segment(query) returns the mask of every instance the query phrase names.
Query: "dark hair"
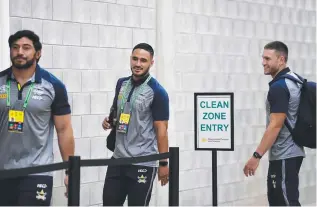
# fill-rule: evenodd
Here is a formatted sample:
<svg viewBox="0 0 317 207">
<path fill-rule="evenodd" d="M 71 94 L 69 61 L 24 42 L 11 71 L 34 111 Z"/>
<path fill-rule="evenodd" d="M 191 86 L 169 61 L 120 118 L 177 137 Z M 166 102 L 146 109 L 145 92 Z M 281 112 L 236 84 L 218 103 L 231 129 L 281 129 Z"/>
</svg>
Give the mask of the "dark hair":
<svg viewBox="0 0 317 207">
<path fill-rule="evenodd" d="M 287 62 L 288 58 L 288 47 L 282 42 L 278 41 L 274 41 L 272 42 L 271 42 L 266 45 L 265 45 L 264 49 L 268 49 L 275 50 L 280 53 L 285 57 L 285 62 Z"/>
<path fill-rule="evenodd" d="M 36 51 L 38 51 L 42 49 L 42 44 L 40 43 L 40 39 L 38 35 L 36 35 L 33 31 L 27 30 L 21 30 L 19 31 L 18 31 L 14 34 L 10 36 L 8 40 L 9 46 L 11 48 L 12 48 L 13 43 L 22 38 L 25 37 L 33 41 L 33 45 Z"/>
<path fill-rule="evenodd" d="M 153 58 L 154 54 L 154 51 L 151 45 L 150 45 L 146 43 L 140 43 L 138 44 L 133 48 L 132 52 L 136 49 L 142 49 L 148 51 Z"/>
</svg>

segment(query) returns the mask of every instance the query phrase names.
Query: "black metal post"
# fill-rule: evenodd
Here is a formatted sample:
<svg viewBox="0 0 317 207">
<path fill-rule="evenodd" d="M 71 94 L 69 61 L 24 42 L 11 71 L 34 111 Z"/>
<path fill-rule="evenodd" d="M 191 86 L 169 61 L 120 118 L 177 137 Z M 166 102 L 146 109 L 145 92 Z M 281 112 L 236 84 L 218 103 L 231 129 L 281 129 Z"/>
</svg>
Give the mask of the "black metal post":
<svg viewBox="0 0 317 207">
<path fill-rule="evenodd" d="M 80 156 L 70 156 L 69 159 L 69 170 L 68 175 L 69 173 L 68 182 L 68 206 L 80 206 Z"/>
<path fill-rule="evenodd" d="M 212 193 L 213 206 L 218 206 L 218 202 L 217 197 L 218 199 L 217 184 L 217 152 L 218 151 L 214 150 L 212 152 L 212 191 L 213 195 Z"/>
<path fill-rule="evenodd" d="M 169 163 L 170 163 L 169 167 L 169 206 L 179 206 L 179 148 L 177 147 L 170 147 L 169 150 L 170 154 Z"/>
</svg>

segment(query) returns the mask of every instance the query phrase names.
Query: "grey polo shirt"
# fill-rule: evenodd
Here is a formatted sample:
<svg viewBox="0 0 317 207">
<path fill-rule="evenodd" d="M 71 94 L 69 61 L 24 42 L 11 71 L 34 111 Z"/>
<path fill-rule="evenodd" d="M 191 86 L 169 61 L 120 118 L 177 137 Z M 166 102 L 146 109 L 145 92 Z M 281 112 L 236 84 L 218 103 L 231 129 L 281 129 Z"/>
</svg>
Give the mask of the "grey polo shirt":
<svg viewBox="0 0 317 207">
<path fill-rule="evenodd" d="M 71 113 L 70 107 L 68 100 L 66 89 L 62 82 L 49 72 L 37 65 L 35 74 L 19 91 L 18 84 L 13 75 L 11 67 L 0 73 L 0 169 L 6 169 L 21 168 L 49 164 L 53 163 L 53 138 L 54 128 L 53 115 L 65 115 Z M 8 132 L 8 116 L 9 108 L 6 103 L 6 88 L 8 78 L 11 80 L 10 93 L 10 109 L 21 110 L 25 99 L 32 82 L 35 84 L 30 96 L 29 102 L 24 112 L 24 120 L 23 133 Z M 41 174 L 50 175 L 50 172 Z"/>
<path fill-rule="evenodd" d="M 283 113 L 287 114 L 287 119 L 291 126 L 294 127 L 296 122 L 297 118 L 296 114 L 298 109 L 300 98 L 300 86 L 291 80 L 287 79 L 278 79 L 281 75 L 288 74 L 292 76 L 297 77 L 289 68 L 284 68 L 269 84 L 269 90 L 267 98 L 266 106 L 267 114 L 267 126 L 269 123 L 270 113 Z M 291 134 L 285 125 L 283 125 L 282 129 L 281 129 L 275 142 L 271 148 L 269 152 L 269 160 L 278 160 L 290 158 L 294 157 L 305 156 L 304 148 L 299 146 L 293 141 Z"/>
<path fill-rule="evenodd" d="M 116 140 L 115 149 L 113 154 L 113 158 L 135 157 L 151 155 L 158 153 L 157 138 L 154 126 L 154 121 L 165 121 L 169 119 L 169 98 L 166 91 L 155 78 L 151 77 L 147 83 L 145 83 L 146 77 L 142 80 L 138 82 L 133 81 L 129 82 L 130 77 L 119 78 L 117 83 L 116 92 L 118 96 L 117 107 L 117 118 L 119 118 L 120 112 L 121 100 L 124 88 L 129 84 L 127 88 L 129 96 L 128 100 L 132 101 L 135 97 L 135 104 L 132 104 L 130 121 L 127 134 L 116 132 Z M 151 161 L 153 162 L 142 163 L 138 163 L 135 165 L 139 165 L 153 167 L 157 166 L 157 161 Z M 140 92 L 140 90 L 143 82 L 145 84 Z"/>
</svg>

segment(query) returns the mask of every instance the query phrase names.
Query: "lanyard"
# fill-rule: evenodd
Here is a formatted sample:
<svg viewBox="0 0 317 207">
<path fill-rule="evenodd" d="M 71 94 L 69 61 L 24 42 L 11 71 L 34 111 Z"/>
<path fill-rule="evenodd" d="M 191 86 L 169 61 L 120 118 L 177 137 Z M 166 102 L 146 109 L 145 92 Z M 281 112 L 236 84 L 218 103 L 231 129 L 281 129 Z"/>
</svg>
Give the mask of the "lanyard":
<svg viewBox="0 0 317 207">
<path fill-rule="evenodd" d="M 124 103 L 127 99 L 129 94 L 130 89 L 129 91 L 128 88 L 130 84 L 131 80 L 129 78 L 129 80 L 126 84 L 124 90 L 122 94 L 121 104 L 120 108 L 121 110 L 121 114 L 123 111 L 124 107 Z M 130 112 L 131 112 L 133 104 L 135 101 L 138 95 L 141 94 L 142 91 L 143 93 L 144 87 L 150 79 L 152 77 L 149 75 L 145 82 L 141 84 L 140 88 L 138 90 L 134 95 L 133 93 L 131 99 L 131 103 Z"/>
<path fill-rule="evenodd" d="M 34 85 L 34 84 L 33 82 L 30 86 L 25 100 L 23 106 L 24 110 L 27 106 L 30 98 L 30 95 L 33 89 Z M 9 79 L 7 82 L 7 88 L 6 86 L 7 92 L 7 107 L 10 107 L 10 98 L 11 92 L 10 94 L 11 88 L 11 82 Z"/>
</svg>

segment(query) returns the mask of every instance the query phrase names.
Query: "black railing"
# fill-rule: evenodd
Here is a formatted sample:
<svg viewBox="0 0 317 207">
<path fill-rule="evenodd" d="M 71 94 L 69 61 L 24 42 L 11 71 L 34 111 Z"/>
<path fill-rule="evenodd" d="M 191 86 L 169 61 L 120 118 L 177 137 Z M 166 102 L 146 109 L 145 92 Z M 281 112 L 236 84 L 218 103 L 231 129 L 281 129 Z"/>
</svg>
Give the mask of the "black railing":
<svg viewBox="0 0 317 207">
<path fill-rule="evenodd" d="M 64 162 L 32 167 L 15 169 L 5 170 L 0 170 L 0 179 L 14 178 L 24 176 L 32 174 L 55 171 L 64 169 L 68 169 L 69 173 L 68 198 L 68 206 L 80 206 L 80 171 L 81 167 L 93 167 L 100 166 L 119 165 L 123 165 L 139 163 L 164 159 L 169 159 L 169 206 L 179 206 L 179 147 L 170 147 L 168 153 L 157 154 L 153 155 L 138 157 L 129 158 L 107 159 L 95 159 L 81 160 L 79 156 L 73 156 L 69 157 L 69 161 Z"/>
</svg>

